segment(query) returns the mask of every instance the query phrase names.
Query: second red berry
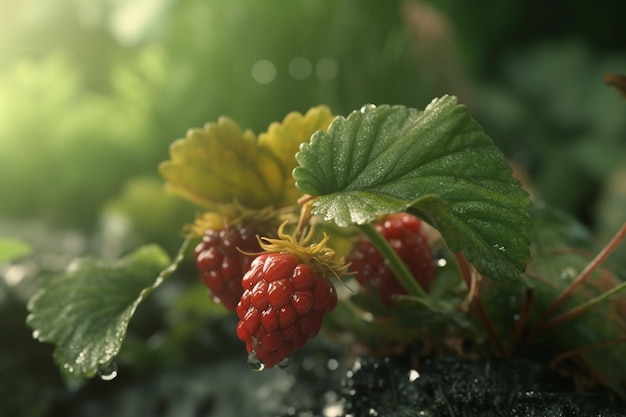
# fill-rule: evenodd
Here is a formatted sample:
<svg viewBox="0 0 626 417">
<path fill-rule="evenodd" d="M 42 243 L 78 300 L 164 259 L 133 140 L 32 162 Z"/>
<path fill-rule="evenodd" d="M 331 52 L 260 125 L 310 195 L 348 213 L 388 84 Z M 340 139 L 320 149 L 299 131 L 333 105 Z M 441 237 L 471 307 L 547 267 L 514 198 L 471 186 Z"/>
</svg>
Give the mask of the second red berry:
<svg viewBox="0 0 626 417">
<path fill-rule="evenodd" d="M 427 235 L 423 228 L 421 220 L 406 213 L 396 213 L 375 224 L 376 229 L 390 244 L 425 291 L 429 291 L 436 272 L 436 267 Z M 356 272 L 355 277 L 360 284 L 368 291 L 373 291 L 379 294 L 384 303 L 390 303 L 393 295 L 407 293 L 404 288 L 396 278 L 383 257 L 377 250 L 368 238 L 363 237 L 356 244 L 346 260 L 351 263 L 351 269 Z"/>
<path fill-rule="evenodd" d="M 195 249 L 196 264 L 203 282 L 211 291 L 213 297 L 231 311 L 235 310 L 243 292 L 242 279 L 256 255 L 250 255 L 245 253 L 259 253 L 261 250 L 255 233 L 252 229 L 244 227 L 230 227 L 219 230 L 207 230 L 202 239 Z"/>
</svg>

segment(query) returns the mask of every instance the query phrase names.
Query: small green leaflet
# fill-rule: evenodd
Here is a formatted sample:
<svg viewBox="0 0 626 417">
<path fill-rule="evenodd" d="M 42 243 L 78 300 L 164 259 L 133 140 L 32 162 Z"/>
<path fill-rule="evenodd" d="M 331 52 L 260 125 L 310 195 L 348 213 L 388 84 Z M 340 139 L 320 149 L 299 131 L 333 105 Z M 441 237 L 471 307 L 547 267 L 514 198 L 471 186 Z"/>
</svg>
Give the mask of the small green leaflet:
<svg viewBox="0 0 626 417">
<path fill-rule="evenodd" d="M 169 257 L 160 247 L 152 245 L 143 247 L 114 263 L 91 259 L 83 259 L 72 264 L 66 273 L 42 282 L 40 291 L 32 297 L 28 305 L 29 313 L 27 324 L 34 330 L 33 335 L 38 341 L 55 343 L 54 359 L 63 372 L 75 377 L 92 377 L 108 366 L 120 350 L 130 320 L 139 304 L 174 271 L 181 259 L 186 245 L 185 243 L 173 263 Z"/>
<path fill-rule="evenodd" d="M 327 132 L 320 131 L 313 134 L 309 143 L 303 144 L 296 157 L 299 164 L 293 172 L 297 187 L 304 193 L 315 196 L 314 213 L 343 226 L 371 222 L 379 215 L 408 210 L 439 229 L 451 251 L 460 252 L 482 273 L 497 279 L 516 279 L 523 270 L 528 255 L 530 220 L 528 209 L 532 204 L 528 195 L 514 178 L 500 151 L 454 96 L 446 96 L 434 100 L 422 111 L 401 106 L 366 106 L 346 117 L 336 117 Z"/>
</svg>

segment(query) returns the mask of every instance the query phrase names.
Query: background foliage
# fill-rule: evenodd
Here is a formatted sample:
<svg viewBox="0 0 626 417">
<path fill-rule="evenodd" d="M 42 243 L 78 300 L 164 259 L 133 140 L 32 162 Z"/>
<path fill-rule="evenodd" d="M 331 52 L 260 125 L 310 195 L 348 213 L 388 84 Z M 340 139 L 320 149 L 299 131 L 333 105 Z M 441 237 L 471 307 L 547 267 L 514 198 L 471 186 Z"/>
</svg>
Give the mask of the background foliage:
<svg viewBox="0 0 626 417">
<path fill-rule="evenodd" d="M 538 1 L 484 1 L 479 4 L 444 0 L 343 1 L 163 0 L 154 1 L 0 0 L 0 238 L 28 244 L 31 253 L 0 265 L 0 330 L 3 335 L 0 351 L 0 414 L 46 415 L 47 404 L 69 395 L 51 361 L 51 347 L 35 343 L 25 325 L 25 302 L 32 293 L 33 282 L 64 269 L 75 256 L 90 254 L 112 261 L 144 243 L 158 243 L 172 256 L 181 242 L 181 225 L 192 220 L 197 208 L 163 193 L 156 166 L 168 157 L 169 144 L 188 130 L 226 115 L 258 133 L 293 110 L 302 112 L 318 104 L 327 104 L 334 114 L 344 115 L 366 103 L 395 104 L 421 108 L 437 95 L 456 94 L 509 158 L 526 172 L 536 192 L 548 203 L 574 214 L 590 228 L 598 242 L 603 242 L 621 224 L 626 207 L 626 106 L 621 98 L 601 82 L 605 72 L 626 72 L 626 26 L 622 24 L 626 5 L 606 0 L 569 2 L 568 7 Z M 133 329 L 139 337 L 158 335 L 160 342 L 147 355 L 140 342 L 125 351 L 137 368 L 191 361 L 210 309 L 198 287 L 169 284 L 164 287 L 162 298 L 149 303 Z M 154 316 L 164 316 L 165 323 L 155 323 Z"/>
</svg>

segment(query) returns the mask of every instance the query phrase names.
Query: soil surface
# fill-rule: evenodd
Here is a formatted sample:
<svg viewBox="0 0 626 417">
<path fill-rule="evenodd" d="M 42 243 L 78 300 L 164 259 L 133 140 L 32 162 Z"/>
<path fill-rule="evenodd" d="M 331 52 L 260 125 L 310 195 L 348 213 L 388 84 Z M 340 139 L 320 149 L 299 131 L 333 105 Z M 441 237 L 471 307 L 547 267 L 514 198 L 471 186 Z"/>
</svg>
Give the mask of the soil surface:
<svg viewBox="0 0 626 417">
<path fill-rule="evenodd" d="M 216 360 L 191 368 L 161 370 L 151 375 L 124 378 L 123 369 L 114 382 L 94 381 L 78 392 L 57 402 L 50 415 L 93 417 L 107 416 L 130 417 L 142 416 L 165 417 L 239 417 L 243 416 L 278 417 L 424 417 L 518 416 L 523 417 L 543 416 L 556 417 L 626 417 L 626 404 L 616 401 L 603 393 L 586 394 L 576 393 L 569 381 L 546 371 L 541 364 L 523 359 L 473 361 L 453 356 L 422 360 L 418 369 L 412 369 L 408 357 L 383 358 L 360 357 L 345 362 L 345 355 L 322 341 L 314 341 L 306 350 L 296 353 L 289 367 L 253 372 L 248 368 L 243 355 L 212 356 Z"/>
</svg>

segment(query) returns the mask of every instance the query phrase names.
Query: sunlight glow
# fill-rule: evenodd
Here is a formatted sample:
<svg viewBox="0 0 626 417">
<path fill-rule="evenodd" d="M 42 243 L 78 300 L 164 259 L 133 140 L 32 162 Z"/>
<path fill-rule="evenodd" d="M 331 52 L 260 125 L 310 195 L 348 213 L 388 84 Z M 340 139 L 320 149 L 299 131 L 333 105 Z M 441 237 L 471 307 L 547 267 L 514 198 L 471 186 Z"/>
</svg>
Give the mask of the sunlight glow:
<svg viewBox="0 0 626 417">
<path fill-rule="evenodd" d="M 134 44 L 140 41 L 152 24 L 155 23 L 167 4 L 169 0 L 133 0 L 131 1 L 119 1 L 111 21 L 111 29 L 113 33 L 122 44 Z"/>
</svg>

